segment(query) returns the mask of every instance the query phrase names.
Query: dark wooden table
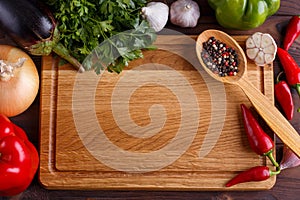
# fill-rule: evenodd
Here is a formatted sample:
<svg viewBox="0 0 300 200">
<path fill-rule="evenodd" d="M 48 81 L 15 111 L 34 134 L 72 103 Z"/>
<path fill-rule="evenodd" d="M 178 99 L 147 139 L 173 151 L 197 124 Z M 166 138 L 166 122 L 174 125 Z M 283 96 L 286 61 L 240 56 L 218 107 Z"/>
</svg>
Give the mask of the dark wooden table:
<svg viewBox="0 0 300 200">
<path fill-rule="evenodd" d="M 86 191 L 46 190 L 40 186 L 37 175 L 29 188 L 21 194 L 17 196 L 8 198 L 6 197 L 0 197 L 0 199 L 34 199 L 38 200 L 51 199 L 128 199 L 186 199 L 265 199 L 265 200 L 278 199 L 295 200 L 300 198 L 300 167 L 290 169 L 286 170 L 277 176 L 277 180 L 276 184 L 272 189 L 265 191 L 237 191 L 233 192 L 215 191 L 183 191 L 100 191 Z M 213 11 L 208 5 L 206 0 L 198 0 L 201 10 L 201 16 L 198 27 L 182 29 L 170 24 L 166 27 L 180 31 L 186 34 L 198 34 L 207 29 L 217 29 L 222 30 L 232 35 L 248 35 L 258 31 L 269 33 L 274 37 L 278 45 L 282 45 L 282 41 L 286 26 L 292 15 L 300 15 L 300 5 L 299 0 L 282 0 L 280 9 L 275 15 L 270 17 L 263 25 L 258 28 L 246 31 L 227 30 L 218 25 L 215 19 Z M 25 129 L 30 139 L 38 149 L 39 145 L 39 95 L 29 109 L 20 115 L 10 119 Z M 300 66 L 300 38 L 298 38 L 289 51 Z M 300 113 L 296 113 L 294 119 L 290 122 L 300 134 L 300 121 L 299 119 Z M 282 155 L 282 150 L 283 144 L 277 139 L 277 158 L 279 162 Z M 13 44 L 5 35 L 5 32 L 0 35 L 0 43 Z M 275 77 L 282 68 L 276 59 L 274 63 L 274 75 Z M 296 106 L 300 107 L 300 100 L 294 89 L 292 92 Z M 40 57 L 33 57 L 37 66 L 40 66 Z M 174 1 L 168 0 L 165 3 L 169 4 Z"/>
</svg>

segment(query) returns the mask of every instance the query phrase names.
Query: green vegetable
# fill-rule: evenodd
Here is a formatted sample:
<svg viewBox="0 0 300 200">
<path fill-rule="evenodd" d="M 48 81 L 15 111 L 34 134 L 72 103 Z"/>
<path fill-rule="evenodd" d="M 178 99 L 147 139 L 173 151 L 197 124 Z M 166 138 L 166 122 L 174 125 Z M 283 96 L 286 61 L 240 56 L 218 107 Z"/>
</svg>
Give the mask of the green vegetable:
<svg viewBox="0 0 300 200">
<path fill-rule="evenodd" d="M 123 66 L 127 66 L 129 61 L 137 58 L 141 58 L 143 55 L 140 48 L 146 48 L 150 50 L 152 42 L 156 39 L 156 35 L 154 29 L 149 30 L 148 22 L 143 21 L 137 26 L 131 30 L 121 32 L 105 40 L 92 51 L 92 53 L 87 56 L 83 62 L 83 66 L 88 70 L 92 69 L 98 74 L 99 74 L 108 67 L 108 70 L 111 71 L 120 72 Z"/>
<path fill-rule="evenodd" d="M 67 48 L 75 58 L 82 62 L 84 67 L 88 70 L 92 69 L 99 73 L 103 67 L 108 67 L 108 70 L 120 73 L 129 61 L 139 58 L 143 55 L 141 50 L 151 45 L 156 37 L 154 30 L 149 25 L 141 16 L 141 8 L 145 6 L 147 2 L 146 0 L 59 0 L 43 0 L 51 9 L 58 23 L 58 28 L 61 34 L 60 42 L 67 47 Z M 103 59 L 97 61 L 85 59 L 88 55 L 93 54 L 98 54 L 97 59 Z M 135 48 L 129 48 L 125 46 L 130 42 Z M 128 41 L 122 43 L 125 37 Z M 110 38 L 117 35 L 117 38 Z"/>
<path fill-rule="evenodd" d="M 220 25 L 226 28 L 244 30 L 252 29 L 257 27 L 263 24 L 268 17 L 276 13 L 280 6 L 280 0 L 208 0 L 209 5 L 215 10 L 216 18 Z"/>
</svg>

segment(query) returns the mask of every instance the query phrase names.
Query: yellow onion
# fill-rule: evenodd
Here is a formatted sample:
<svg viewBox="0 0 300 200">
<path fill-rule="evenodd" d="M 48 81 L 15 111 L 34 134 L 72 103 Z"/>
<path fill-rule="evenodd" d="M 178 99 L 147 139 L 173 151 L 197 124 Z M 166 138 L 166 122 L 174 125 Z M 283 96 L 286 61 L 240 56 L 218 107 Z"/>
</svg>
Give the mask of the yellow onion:
<svg viewBox="0 0 300 200">
<path fill-rule="evenodd" d="M 32 104 L 34 100 L 37 95 L 39 87 L 39 77 L 38 72 L 34 63 L 32 59 L 23 51 L 16 47 L 8 45 L 0 45 L 0 113 L 10 117 L 15 116 L 25 111 Z"/>
</svg>

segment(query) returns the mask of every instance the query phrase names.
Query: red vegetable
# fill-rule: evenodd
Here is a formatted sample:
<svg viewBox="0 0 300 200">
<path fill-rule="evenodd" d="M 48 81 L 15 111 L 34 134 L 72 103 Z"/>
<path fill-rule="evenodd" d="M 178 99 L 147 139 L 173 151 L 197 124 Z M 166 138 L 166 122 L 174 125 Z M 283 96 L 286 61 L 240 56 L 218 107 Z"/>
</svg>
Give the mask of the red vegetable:
<svg viewBox="0 0 300 200">
<path fill-rule="evenodd" d="M 300 16 L 293 16 L 290 20 L 288 25 L 287 28 L 283 43 L 283 48 L 287 51 L 292 44 L 299 35 L 300 33 Z"/>
<path fill-rule="evenodd" d="M 20 193 L 26 189 L 30 184 L 36 172 L 39 163 L 39 159 L 37 151 L 33 145 L 28 139 L 26 134 L 21 128 L 14 124 L 4 115 L 0 115 L 0 196 L 11 196 Z"/>
<path fill-rule="evenodd" d="M 284 70 L 285 72 L 287 81 L 290 86 L 295 87 L 299 95 L 300 95 L 300 69 L 298 65 L 291 55 L 285 50 L 281 48 L 278 47 L 277 50 L 277 54 Z"/>
<path fill-rule="evenodd" d="M 290 120 L 293 118 L 294 110 L 294 105 L 293 100 L 289 86 L 284 80 L 280 81 L 279 78 L 282 73 L 280 73 L 277 77 L 277 84 L 276 84 L 274 89 L 275 93 L 275 96 L 277 100 L 284 112 L 287 119 Z"/>
<path fill-rule="evenodd" d="M 266 134 L 252 114 L 250 110 L 243 104 L 241 104 L 241 106 L 243 118 L 244 127 L 248 138 L 249 143 L 253 151 L 257 153 L 259 155 L 264 155 L 269 157 L 269 158 L 276 167 L 280 166 L 279 165 L 274 158 L 272 152 L 273 154 L 274 143 L 272 139 L 270 138 L 268 134 Z"/>
<path fill-rule="evenodd" d="M 266 180 L 272 176 L 280 173 L 280 171 L 273 172 L 266 166 L 257 166 L 255 167 L 249 169 L 249 170 L 241 172 L 241 173 L 237 175 L 232 179 L 228 182 L 226 183 L 226 187 L 230 187 L 239 183 L 241 183 L 253 181 L 261 181 Z"/>
</svg>

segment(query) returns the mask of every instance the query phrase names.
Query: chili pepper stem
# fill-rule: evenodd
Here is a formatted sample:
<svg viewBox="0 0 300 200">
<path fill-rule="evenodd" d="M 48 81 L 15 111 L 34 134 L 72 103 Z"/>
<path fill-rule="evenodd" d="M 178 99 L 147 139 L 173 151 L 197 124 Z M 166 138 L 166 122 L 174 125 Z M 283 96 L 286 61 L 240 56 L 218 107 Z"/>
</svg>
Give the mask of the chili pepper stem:
<svg viewBox="0 0 300 200">
<path fill-rule="evenodd" d="M 283 77 L 284 72 L 282 70 L 281 73 L 280 71 L 276 77 L 276 84 L 280 82 L 281 80 L 280 79 L 282 75 Z"/>
<path fill-rule="evenodd" d="M 263 155 L 267 156 L 269 159 L 270 159 L 273 165 L 278 168 L 279 166 L 278 162 L 274 159 L 273 155 L 273 151 L 271 150 Z"/>
<path fill-rule="evenodd" d="M 273 171 L 271 170 L 269 171 L 270 175 L 270 177 L 274 175 L 276 175 L 280 174 L 281 170 L 279 167 L 277 171 Z"/>
<path fill-rule="evenodd" d="M 295 86 L 296 89 L 299 96 L 300 96 L 300 83 L 297 83 Z"/>
<path fill-rule="evenodd" d="M 300 98 L 300 84 L 296 84 L 295 87 Z M 297 112 L 300 112 L 300 108 L 299 109 L 298 107 Z"/>
</svg>

